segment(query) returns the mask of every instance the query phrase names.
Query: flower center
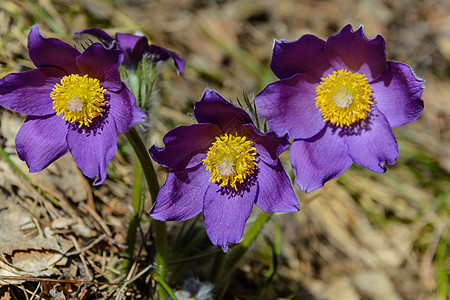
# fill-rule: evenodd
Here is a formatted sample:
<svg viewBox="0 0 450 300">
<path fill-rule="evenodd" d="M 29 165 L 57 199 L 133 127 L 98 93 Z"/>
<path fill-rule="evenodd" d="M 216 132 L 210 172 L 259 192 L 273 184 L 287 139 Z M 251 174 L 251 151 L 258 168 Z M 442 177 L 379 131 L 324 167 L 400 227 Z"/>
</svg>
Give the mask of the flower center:
<svg viewBox="0 0 450 300">
<path fill-rule="evenodd" d="M 331 124 L 339 126 L 350 125 L 360 120 L 364 120 L 369 112 L 371 111 L 370 107 L 373 103 L 373 92 L 367 78 L 364 74 L 354 73 L 344 69 L 334 72 L 321 80 L 321 82 L 316 89 L 316 107 L 320 107 L 320 110 L 325 121 L 329 121 Z"/>
<path fill-rule="evenodd" d="M 207 153 L 207 157 L 203 160 L 203 164 L 207 164 L 206 168 L 211 174 L 209 181 L 212 182 L 220 182 L 221 180 L 220 186 L 225 186 L 229 184 L 232 187 L 237 191 L 236 182 L 242 183 L 247 176 L 254 173 L 254 169 L 257 164 L 255 160 L 256 153 L 251 141 L 247 140 L 245 136 L 242 137 L 237 135 L 226 134 L 216 137 L 216 141 L 212 143 Z"/>
<path fill-rule="evenodd" d="M 106 90 L 100 84 L 98 79 L 88 77 L 87 75 L 81 76 L 77 74 L 71 74 L 62 78 L 60 82 L 55 85 L 50 94 L 50 96 L 53 100 L 53 109 L 55 109 L 58 116 L 62 114 L 62 118 L 70 123 L 79 122 L 79 127 L 84 125 L 89 127 L 90 124 L 95 117 L 102 115 L 103 107 L 108 101 L 105 100 L 104 93 Z"/>
</svg>

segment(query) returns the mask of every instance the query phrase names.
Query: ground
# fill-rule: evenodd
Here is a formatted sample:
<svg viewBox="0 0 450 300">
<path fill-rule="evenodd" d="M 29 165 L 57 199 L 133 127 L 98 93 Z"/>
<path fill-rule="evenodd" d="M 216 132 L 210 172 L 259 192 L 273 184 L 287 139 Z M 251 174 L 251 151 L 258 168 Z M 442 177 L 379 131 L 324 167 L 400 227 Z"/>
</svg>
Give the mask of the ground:
<svg viewBox="0 0 450 300">
<path fill-rule="evenodd" d="M 168 283 L 173 291 L 203 287 L 203 291 L 212 290 L 213 299 L 266 299 L 283 298 L 306 299 L 444 299 L 449 298 L 450 248 L 450 183 L 450 2 L 443 0 L 326 1 L 216 0 L 113 1 L 21 0 L 0 1 L 0 76 L 33 68 L 27 53 L 27 36 L 31 25 L 37 23 L 45 35 L 59 38 L 73 45 L 78 45 L 73 33 L 84 28 L 99 27 L 109 32 L 144 33 L 154 43 L 175 51 L 186 60 L 186 69 L 180 77 L 169 63 L 161 72 L 153 98 L 152 113 L 145 132 L 147 146 L 161 145 L 162 135 L 175 126 L 195 123 L 191 109 L 206 87 L 213 88 L 230 100 L 242 99 L 244 89 L 251 97 L 276 78 L 268 68 L 274 39 L 294 40 L 306 33 L 325 39 L 350 23 L 355 29 L 362 25 L 369 39 L 381 34 L 386 41 L 387 58 L 409 64 L 418 76 L 425 79 L 424 112 L 417 122 L 394 129 L 399 144 L 400 156 L 385 174 L 376 174 L 354 165 L 342 176 L 309 195 L 296 191 L 303 210 L 297 213 L 275 215 L 235 268 L 222 273 L 215 269 L 214 257 L 222 257 L 221 250 L 212 246 L 204 233 L 202 219 L 178 223 L 168 223 L 170 278 Z M 145 214 L 135 253 L 137 258 L 126 276 L 121 269 L 128 225 L 133 179 L 133 155 L 126 139 L 120 135 L 119 150 L 109 166 L 108 179 L 98 188 L 81 173 L 69 154 L 58 160 L 43 172 L 31 174 L 15 152 L 14 138 L 25 117 L 0 107 L 0 253 L 0 299 L 71 299 L 148 298 L 153 293 L 156 280 L 151 272 L 154 260 L 154 239 L 149 215 Z M 182 230 L 199 238 L 199 244 L 180 263 L 177 248 L 184 240 L 176 240 Z M 160 183 L 164 181 L 166 170 L 157 166 Z M 288 153 L 284 153 L 282 162 L 289 170 Z M 145 211 L 151 207 L 150 195 L 146 194 Z"/>
</svg>

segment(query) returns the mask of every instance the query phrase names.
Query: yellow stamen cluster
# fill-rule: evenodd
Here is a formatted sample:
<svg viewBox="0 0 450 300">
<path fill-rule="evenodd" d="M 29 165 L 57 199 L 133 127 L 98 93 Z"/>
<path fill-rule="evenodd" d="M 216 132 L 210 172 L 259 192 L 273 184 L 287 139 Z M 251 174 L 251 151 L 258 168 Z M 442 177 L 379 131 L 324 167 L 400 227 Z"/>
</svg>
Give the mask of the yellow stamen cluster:
<svg viewBox="0 0 450 300">
<path fill-rule="evenodd" d="M 215 138 L 217 140 L 212 143 L 207 153 L 207 157 L 203 160 L 203 164 L 206 164 L 206 168 L 211 174 L 209 181 L 212 182 L 220 182 L 221 180 L 220 186 L 224 186 L 229 185 L 237 191 L 236 182 L 242 183 L 247 176 L 254 173 L 254 169 L 257 164 L 255 161 L 257 153 L 255 151 L 256 149 L 251 141 L 247 140 L 245 136 L 238 136 L 236 132 L 236 135 L 228 134 L 224 134 Z"/>
<path fill-rule="evenodd" d="M 105 100 L 104 93 L 106 90 L 100 84 L 98 79 L 88 77 L 87 75 L 81 76 L 77 74 L 73 74 L 63 77 L 59 83 L 55 84 L 50 96 L 53 100 L 53 109 L 55 109 L 58 116 L 62 114 L 62 118 L 70 123 L 79 122 L 79 128 L 83 125 L 89 126 L 94 118 L 102 115 L 103 107 L 108 101 Z"/>
<path fill-rule="evenodd" d="M 331 124 L 339 126 L 350 125 L 360 120 L 364 121 L 371 110 L 370 108 L 373 103 L 373 92 L 367 78 L 364 74 L 354 73 L 344 69 L 334 72 L 326 77 L 321 79 L 321 83 L 316 89 L 316 107 L 320 107 L 320 110 L 325 121 L 329 121 Z"/>
</svg>

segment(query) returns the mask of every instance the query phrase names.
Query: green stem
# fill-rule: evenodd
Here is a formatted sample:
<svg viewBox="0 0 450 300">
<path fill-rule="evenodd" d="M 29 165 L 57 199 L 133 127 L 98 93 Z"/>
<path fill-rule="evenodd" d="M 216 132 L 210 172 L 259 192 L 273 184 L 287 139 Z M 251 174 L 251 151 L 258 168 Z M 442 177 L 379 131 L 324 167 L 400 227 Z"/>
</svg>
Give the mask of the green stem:
<svg viewBox="0 0 450 300">
<path fill-rule="evenodd" d="M 244 255 L 260 233 L 263 227 L 270 219 L 273 213 L 266 213 L 261 211 L 254 223 L 251 226 L 245 235 L 244 240 L 238 245 L 232 249 L 226 259 L 225 266 L 225 274 L 227 274 L 233 270 L 236 265 L 239 261 Z"/>
<path fill-rule="evenodd" d="M 222 251 L 216 255 L 213 265 L 212 269 L 211 267 L 210 276 L 211 282 L 215 285 L 217 285 L 220 280 L 221 276 L 221 272 L 224 266 L 226 255 L 227 254 Z"/>
<path fill-rule="evenodd" d="M 133 211 L 130 215 L 126 239 L 127 249 L 124 254 L 124 261 L 122 267 L 122 271 L 127 275 L 131 267 L 134 254 L 134 250 L 137 232 L 139 221 L 140 223 L 142 212 L 142 199 L 143 191 L 142 187 L 143 173 L 142 169 L 141 164 L 137 162 L 137 155 L 135 155 L 134 172 L 134 178 L 132 198 L 131 205 Z"/>
<path fill-rule="evenodd" d="M 164 290 L 166 292 L 167 292 L 172 299 L 178 299 L 167 284 L 162 279 L 158 274 L 154 274 L 154 277 Z"/>
<path fill-rule="evenodd" d="M 147 149 L 137 131 L 132 127 L 125 135 L 133 148 L 140 163 L 149 189 L 153 204 L 155 203 L 159 190 L 159 184 L 155 170 Z M 165 280 L 167 273 L 167 241 L 166 224 L 161 221 L 155 220 L 156 257 L 156 273 L 161 280 Z M 166 299 L 165 290 L 160 282 L 157 287 L 159 299 Z"/>
<path fill-rule="evenodd" d="M 129 131 L 125 133 L 127 138 L 134 150 L 139 161 L 143 167 L 143 172 L 148 185 L 153 204 L 154 204 L 159 191 L 159 185 L 156 173 L 152 162 L 146 147 L 143 142 L 136 129 L 132 127 Z"/>
</svg>

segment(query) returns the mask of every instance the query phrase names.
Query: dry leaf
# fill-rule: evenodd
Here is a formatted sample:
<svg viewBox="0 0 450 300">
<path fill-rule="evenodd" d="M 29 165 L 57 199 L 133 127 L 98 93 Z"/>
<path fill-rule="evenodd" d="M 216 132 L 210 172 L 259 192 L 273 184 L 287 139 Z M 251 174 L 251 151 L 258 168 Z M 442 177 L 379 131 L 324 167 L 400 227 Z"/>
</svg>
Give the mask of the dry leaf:
<svg viewBox="0 0 450 300">
<path fill-rule="evenodd" d="M 8 291 L 6 291 L 4 295 L 0 297 L 0 300 L 10 300 L 11 298 L 11 297 Z"/>
</svg>

